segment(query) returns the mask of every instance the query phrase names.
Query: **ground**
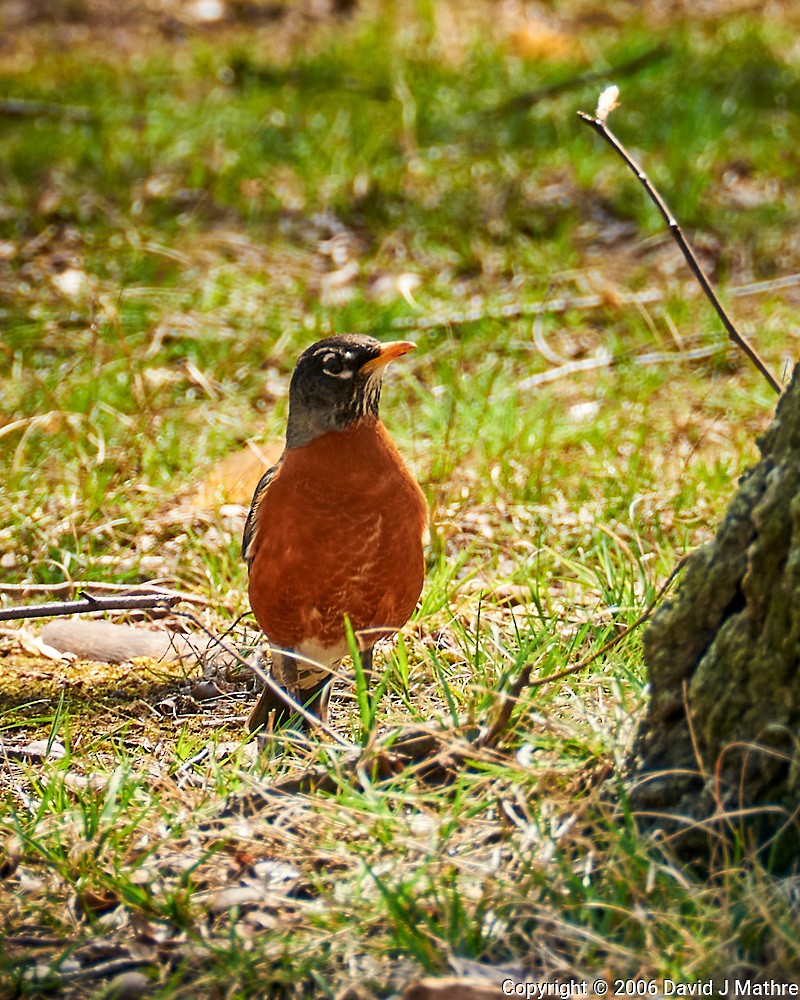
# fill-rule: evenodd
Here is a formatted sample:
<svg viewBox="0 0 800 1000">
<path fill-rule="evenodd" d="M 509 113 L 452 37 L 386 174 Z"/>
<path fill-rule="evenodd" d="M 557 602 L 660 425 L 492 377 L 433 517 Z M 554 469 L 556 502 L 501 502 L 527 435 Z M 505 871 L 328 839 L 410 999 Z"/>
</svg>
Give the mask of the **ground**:
<svg viewBox="0 0 800 1000">
<path fill-rule="evenodd" d="M 418 350 L 393 366 L 385 386 L 382 415 L 429 498 L 433 526 L 425 593 L 412 623 L 380 653 L 386 688 L 372 704 L 344 677 L 333 700 L 333 731 L 359 747 L 403 726 L 452 729 L 451 744 L 495 717 L 501 693 L 529 661 L 537 679 L 579 662 L 634 622 L 685 551 L 709 538 L 774 409 L 775 393 L 726 338 L 636 181 L 577 117 L 611 81 L 622 90 L 611 124 L 661 188 L 739 324 L 783 382 L 797 352 L 797 283 L 777 281 L 800 271 L 797 122 L 800 63 L 794 5 L 557 3 L 534 9 L 511 3 L 322 4 L 18 2 L 0 11 L 0 412 L 0 595 L 9 606 L 87 587 L 158 582 L 187 596 L 179 607 L 244 651 L 257 642 L 238 545 L 258 459 L 280 450 L 289 375 L 301 349 L 333 330 L 415 339 Z M 254 687 L 247 670 L 213 663 L 100 665 L 49 658 L 33 625 L 8 624 L 0 636 L 0 846 L 0 988 L 5 996 L 104 996 L 113 977 L 139 970 L 157 997 L 389 997 L 422 972 L 491 976 L 490 966 L 524 979 L 764 977 L 793 982 L 800 973 L 800 933 L 792 880 L 770 876 L 744 846 L 704 879 L 679 865 L 659 839 L 639 834 L 625 807 L 624 762 L 646 694 L 639 629 L 577 675 L 527 690 L 498 749 L 476 754 L 443 783 L 418 768 L 347 767 L 335 742 L 284 735 L 260 749 L 242 730 Z M 333 779 L 313 790 L 275 786 L 307 765 Z M 196 629 L 186 618 L 116 616 L 148 628 Z"/>
</svg>

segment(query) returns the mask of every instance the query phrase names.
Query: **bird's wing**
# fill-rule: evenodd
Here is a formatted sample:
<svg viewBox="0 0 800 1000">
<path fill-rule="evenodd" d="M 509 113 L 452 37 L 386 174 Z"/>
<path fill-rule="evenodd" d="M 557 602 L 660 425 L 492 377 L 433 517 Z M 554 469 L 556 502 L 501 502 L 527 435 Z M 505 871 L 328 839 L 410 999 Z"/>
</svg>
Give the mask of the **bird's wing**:
<svg viewBox="0 0 800 1000">
<path fill-rule="evenodd" d="M 255 553 L 255 545 L 257 537 L 258 527 L 259 511 L 271 483 L 279 471 L 283 460 L 282 458 L 264 474 L 256 487 L 244 528 L 242 543 L 242 557 L 250 569 Z"/>
</svg>

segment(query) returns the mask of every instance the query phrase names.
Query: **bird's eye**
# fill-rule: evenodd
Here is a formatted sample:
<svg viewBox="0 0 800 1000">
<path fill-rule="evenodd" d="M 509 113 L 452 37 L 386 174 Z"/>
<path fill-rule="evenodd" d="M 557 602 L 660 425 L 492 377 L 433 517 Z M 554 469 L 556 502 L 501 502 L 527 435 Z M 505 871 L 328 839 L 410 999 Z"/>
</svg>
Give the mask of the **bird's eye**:
<svg viewBox="0 0 800 1000">
<path fill-rule="evenodd" d="M 323 364 L 323 369 L 326 374 L 334 375 L 338 375 L 343 371 L 344 365 L 340 356 L 332 352 L 325 355 L 322 360 Z"/>
</svg>

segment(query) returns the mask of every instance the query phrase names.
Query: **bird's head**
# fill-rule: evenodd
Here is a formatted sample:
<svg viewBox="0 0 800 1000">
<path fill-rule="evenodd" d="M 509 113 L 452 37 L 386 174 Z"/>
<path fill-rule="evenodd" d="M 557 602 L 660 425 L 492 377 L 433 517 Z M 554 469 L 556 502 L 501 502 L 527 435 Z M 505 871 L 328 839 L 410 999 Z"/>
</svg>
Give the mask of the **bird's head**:
<svg viewBox="0 0 800 1000">
<path fill-rule="evenodd" d="M 290 404 L 286 443 L 288 448 L 298 447 L 329 431 L 342 430 L 363 417 L 377 416 L 383 375 L 386 367 L 392 360 L 414 349 L 415 344 L 404 341 L 382 343 L 371 337 L 359 335 L 342 335 L 324 339 L 312 345 L 299 358 L 290 383 Z"/>
</svg>

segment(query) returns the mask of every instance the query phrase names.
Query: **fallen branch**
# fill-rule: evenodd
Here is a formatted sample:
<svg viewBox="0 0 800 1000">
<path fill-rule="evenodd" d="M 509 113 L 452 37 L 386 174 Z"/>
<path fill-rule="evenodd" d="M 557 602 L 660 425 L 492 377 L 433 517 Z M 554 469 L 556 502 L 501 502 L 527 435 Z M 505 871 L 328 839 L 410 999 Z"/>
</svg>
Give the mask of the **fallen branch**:
<svg viewBox="0 0 800 1000">
<path fill-rule="evenodd" d="M 52 986 L 56 983 L 75 983 L 83 981 L 94 981 L 153 964 L 151 959 L 145 958 L 123 957 L 108 960 L 69 971 L 62 971 L 58 969 L 47 969 L 42 973 L 35 969 L 27 976 L 27 981 L 33 984 L 45 983 Z"/>
<path fill-rule="evenodd" d="M 776 291 L 797 286 L 800 282 L 800 274 L 792 274 L 773 279 L 749 283 L 742 285 L 728 287 L 728 294 L 732 297 L 744 297 Z"/>
<path fill-rule="evenodd" d="M 17 595 L 25 596 L 29 594 L 70 594 L 93 590 L 114 593 L 122 592 L 129 596 L 133 590 L 139 594 L 152 593 L 182 601 L 206 606 L 211 603 L 208 598 L 190 592 L 173 590 L 161 586 L 158 579 L 151 581 L 144 581 L 135 585 L 127 584 L 117 584 L 94 581 L 68 581 L 56 584 L 35 584 L 31 583 L 11 584 L 0 583 L 0 594 Z"/>
<path fill-rule="evenodd" d="M 403 329 L 426 330 L 444 326 L 462 325 L 487 319 L 506 319 L 532 315 L 536 316 L 562 313 L 567 311 L 598 308 L 610 304 L 608 295 L 593 294 L 581 296 L 567 296 L 549 299 L 541 302 L 527 303 L 516 301 L 503 306 L 485 308 L 481 307 L 449 314 L 437 314 L 427 317 L 399 317 L 392 322 L 393 329 Z M 655 289 L 646 289 L 640 292 L 620 295 L 613 300 L 621 304 L 649 304 L 663 300 L 663 293 Z"/>
<path fill-rule="evenodd" d="M 525 111 L 542 101 L 572 90 L 600 81 L 634 74 L 643 69 L 666 58 L 670 53 L 670 48 L 662 44 L 650 49 L 623 63 L 601 70 L 590 71 L 519 95 L 491 109 L 490 114 L 505 114 Z"/>
<path fill-rule="evenodd" d="M 606 125 L 606 116 L 613 106 L 617 88 L 613 88 L 615 92 L 605 113 L 598 112 L 597 117 L 578 111 L 578 117 L 598 133 L 614 150 L 634 174 L 654 204 L 684 256 L 691 270 L 722 322 L 731 341 L 741 348 L 777 394 L 782 394 L 782 387 L 750 343 L 737 329 L 721 303 L 685 235 L 663 199 L 646 174 L 620 141 Z"/>
<path fill-rule="evenodd" d="M 81 600 L 57 602 L 0 609 L 0 621 L 5 621 L 63 616 L 94 612 L 163 608 L 171 609 L 181 598 L 171 595 L 150 594 L 115 598 L 95 598 L 87 594 Z"/>
<path fill-rule="evenodd" d="M 570 361 L 528 377 L 518 382 L 514 391 L 526 391 L 542 385 L 551 383 L 580 372 L 614 367 L 624 361 L 643 366 L 706 359 L 716 356 L 725 345 L 721 343 L 680 351 L 662 352 L 649 352 L 638 355 L 618 356 L 612 354 L 604 347 L 595 355 L 585 359 Z"/>
<path fill-rule="evenodd" d="M 556 367 L 526 378 L 517 383 L 514 391 L 526 391 L 544 384 L 550 383 L 577 373 L 611 367 L 617 362 L 615 358 L 607 349 L 603 348 L 595 356 L 565 363 Z"/>
<path fill-rule="evenodd" d="M 613 301 L 606 295 L 594 294 L 582 296 L 566 296 L 540 302 L 524 302 L 517 300 L 501 306 L 477 306 L 471 309 L 448 314 L 440 313 L 431 316 L 413 317 L 399 317 L 392 321 L 392 329 L 426 330 L 441 327 L 458 326 L 490 319 L 504 319 L 562 313 L 569 310 L 593 309 L 609 305 Z M 782 290 L 800 285 L 800 273 L 774 279 L 740 285 L 729 286 L 726 291 L 731 298 L 747 297 Z M 613 302 L 622 305 L 647 305 L 665 301 L 666 293 L 657 289 L 646 289 L 636 293 L 623 293 L 614 297 Z"/>
<path fill-rule="evenodd" d="M 13 98 L 0 99 L 0 115 L 11 117 L 39 117 L 58 118 L 71 121 L 84 122 L 88 123 L 97 120 L 90 108 L 80 106 L 64 105 L 55 103 Z"/>
<path fill-rule="evenodd" d="M 125 663 L 140 658 L 166 662 L 183 659 L 198 660 L 202 658 L 204 650 L 191 641 L 190 637 L 163 630 L 152 630 L 128 624 L 116 624 L 104 619 L 98 620 L 72 618 L 53 619 L 40 631 L 38 637 L 41 642 L 63 654 L 72 654 L 81 660 L 105 663 Z"/>
</svg>

